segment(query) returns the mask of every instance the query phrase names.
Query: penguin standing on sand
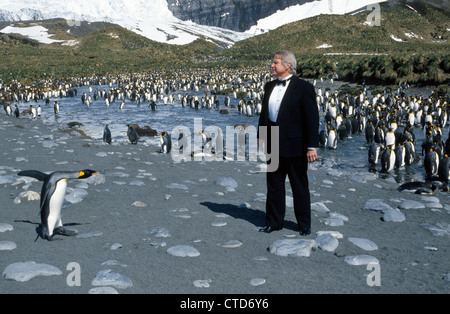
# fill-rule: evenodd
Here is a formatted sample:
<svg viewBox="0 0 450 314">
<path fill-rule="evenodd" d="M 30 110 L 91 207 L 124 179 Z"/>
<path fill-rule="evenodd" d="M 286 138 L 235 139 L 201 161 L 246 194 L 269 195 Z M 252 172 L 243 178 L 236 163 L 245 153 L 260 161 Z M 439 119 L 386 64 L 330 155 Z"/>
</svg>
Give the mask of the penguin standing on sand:
<svg viewBox="0 0 450 314">
<path fill-rule="evenodd" d="M 439 156 L 437 152 L 432 148 L 426 153 L 424 161 L 424 165 L 427 177 L 430 178 L 433 176 L 438 174 L 439 164 Z"/>
<path fill-rule="evenodd" d="M 30 107 L 32 119 L 35 119 L 37 115 L 36 110 L 31 104 Z"/>
<path fill-rule="evenodd" d="M 346 126 L 344 122 L 345 121 L 341 121 L 339 126 L 337 128 L 337 134 L 340 140 L 342 141 L 347 139 L 348 137 L 348 133 L 349 131 Z"/>
<path fill-rule="evenodd" d="M 406 165 L 410 165 L 415 161 L 416 157 L 416 153 L 414 144 L 410 141 L 406 141 L 404 142 L 405 152 L 405 163 Z"/>
<path fill-rule="evenodd" d="M 14 115 L 17 119 L 18 117 L 19 119 L 20 113 L 19 109 L 16 103 L 15 105 Z"/>
<path fill-rule="evenodd" d="M 164 131 L 161 135 L 160 142 L 161 140 L 161 149 L 163 153 L 168 154 L 171 150 L 171 146 L 172 146 L 171 142 L 171 138 L 169 134 L 168 133 Z"/>
<path fill-rule="evenodd" d="M 381 158 L 381 163 L 382 167 L 381 171 L 382 173 L 386 173 L 391 171 L 394 169 L 396 158 L 394 150 L 393 151 L 392 146 L 388 146 L 382 153 Z"/>
<path fill-rule="evenodd" d="M 185 136 L 184 138 L 184 134 L 182 129 L 180 129 L 179 132 L 178 141 L 179 153 L 182 154 L 187 147 L 187 140 Z"/>
<path fill-rule="evenodd" d="M 109 125 L 106 125 L 103 132 L 103 141 L 106 143 L 111 144 L 112 141 L 111 132 L 109 128 Z"/>
<path fill-rule="evenodd" d="M 438 170 L 439 178 L 442 182 L 448 183 L 450 180 L 450 159 L 448 155 L 446 154 L 445 154 L 440 161 Z"/>
<path fill-rule="evenodd" d="M 12 114 L 12 110 L 9 103 L 8 105 L 7 103 L 6 107 L 5 111 L 6 111 L 7 116 L 11 116 Z"/>
<path fill-rule="evenodd" d="M 156 102 L 152 100 L 149 105 L 149 108 L 150 106 L 152 111 L 156 111 L 157 106 Z"/>
<path fill-rule="evenodd" d="M 394 150 L 396 158 L 395 161 L 395 168 L 399 169 L 405 166 L 405 162 L 406 152 L 405 146 L 401 145 L 397 145 Z"/>
<path fill-rule="evenodd" d="M 212 139 L 211 135 L 203 130 L 200 133 L 202 137 L 202 150 L 208 152 L 210 152 L 212 147 Z"/>
<path fill-rule="evenodd" d="M 54 101 L 54 113 L 55 115 L 59 114 L 60 109 L 59 105 L 57 101 Z"/>
<path fill-rule="evenodd" d="M 365 130 L 366 140 L 369 144 L 373 142 L 375 137 L 375 129 L 373 125 L 372 121 L 369 121 Z"/>
<path fill-rule="evenodd" d="M 58 171 L 48 174 L 48 175 L 39 171 L 33 170 L 28 170 L 19 172 L 18 175 L 31 177 L 43 182 L 41 193 L 40 205 L 41 227 L 41 237 L 50 241 L 53 240 L 53 236 L 57 234 L 65 236 L 74 236 L 78 232 L 71 230 L 64 229 L 61 219 L 61 209 L 64 201 L 66 190 L 68 180 L 75 179 L 85 179 L 98 174 L 98 172 L 87 169 L 88 170 L 76 171 Z"/>
<path fill-rule="evenodd" d="M 131 143 L 136 145 L 138 143 L 139 137 L 139 136 L 137 132 L 132 126 L 133 125 L 129 124 L 128 127 L 127 135 Z"/>
<path fill-rule="evenodd" d="M 380 146 L 373 142 L 370 145 L 368 155 L 368 159 L 370 166 L 374 167 L 377 165 L 379 157 L 380 151 Z"/>
<path fill-rule="evenodd" d="M 337 149 L 337 145 L 338 139 L 336 135 L 336 131 L 333 127 L 329 132 L 328 134 L 327 143 L 327 147 L 330 149 Z"/>
</svg>

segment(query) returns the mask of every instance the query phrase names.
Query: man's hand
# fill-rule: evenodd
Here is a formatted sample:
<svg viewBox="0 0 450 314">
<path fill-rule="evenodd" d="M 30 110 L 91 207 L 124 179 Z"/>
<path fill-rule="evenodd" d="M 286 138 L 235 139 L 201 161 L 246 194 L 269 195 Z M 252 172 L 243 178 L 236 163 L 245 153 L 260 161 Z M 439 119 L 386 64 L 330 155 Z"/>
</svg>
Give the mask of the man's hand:
<svg viewBox="0 0 450 314">
<path fill-rule="evenodd" d="M 316 161 L 318 157 L 317 154 L 317 150 L 315 149 L 309 149 L 307 152 L 307 158 L 308 162 L 310 162 L 311 163 Z"/>
</svg>

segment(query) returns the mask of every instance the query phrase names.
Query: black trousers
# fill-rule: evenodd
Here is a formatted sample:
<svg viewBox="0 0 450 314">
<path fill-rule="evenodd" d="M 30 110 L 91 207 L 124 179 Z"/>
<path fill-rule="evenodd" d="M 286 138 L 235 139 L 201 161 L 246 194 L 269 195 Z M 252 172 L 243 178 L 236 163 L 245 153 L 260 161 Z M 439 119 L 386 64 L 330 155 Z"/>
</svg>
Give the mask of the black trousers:
<svg viewBox="0 0 450 314">
<path fill-rule="evenodd" d="M 307 175 L 308 163 L 306 156 L 302 157 L 289 158 L 285 157 L 280 157 L 279 167 L 276 171 L 267 173 L 267 183 L 266 218 L 266 225 L 276 229 L 282 229 L 286 210 L 286 200 L 285 185 L 286 177 L 290 178 L 289 179 L 293 194 L 294 206 L 294 211 L 297 222 L 300 229 L 311 228 L 311 209 L 308 177 Z"/>
</svg>

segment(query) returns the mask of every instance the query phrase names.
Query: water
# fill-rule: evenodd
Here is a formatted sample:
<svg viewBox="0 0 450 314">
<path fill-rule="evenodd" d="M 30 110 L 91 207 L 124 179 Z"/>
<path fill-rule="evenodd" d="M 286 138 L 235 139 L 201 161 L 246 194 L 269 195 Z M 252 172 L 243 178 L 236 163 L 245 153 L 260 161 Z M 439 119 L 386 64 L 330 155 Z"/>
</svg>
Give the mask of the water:
<svg viewBox="0 0 450 314">
<path fill-rule="evenodd" d="M 117 100 L 108 107 L 103 99 L 94 100 L 89 107 L 81 102 L 81 96 L 84 92 L 89 95 L 88 87 L 80 87 L 78 91 L 78 95 L 74 97 L 62 98 L 52 98 L 49 105 L 45 105 L 45 101 L 39 101 L 36 105 L 40 104 L 43 111 L 41 119 L 46 123 L 51 124 L 56 123 L 62 126 L 70 122 L 78 122 L 83 124 L 82 128 L 88 136 L 98 140 L 102 140 L 104 126 L 108 124 L 112 134 L 113 141 L 128 142 L 127 133 L 127 124 L 137 124 L 141 127 L 149 126 L 159 132 L 166 131 L 170 134 L 176 126 L 185 126 L 194 133 L 194 118 L 200 118 L 203 129 L 209 126 L 216 126 L 221 128 L 225 134 L 226 127 L 241 124 L 258 126 L 258 116 L 247 116 L 239 113 L 237 109 L 240 100 L 230 96 L 230 107 L 225 107 L 225 96 L 218 94 L 220 108 L 228 108 L 228 114 L 220 114 L 218 109 L 214 108 L 210 109 L 203 108 L 197 109 L 182 106 L 178 99 L 172 104 L 164 105 L 163 100 L 157 100 L 157 110 L 153 112 L 149 106 L 149 101 L 141 101 L 140 106 L 134 101 L 126 99 L 124 109 L 119 109 L 122 100 Z M 142 137 L 139 139 L 153 145 L 159 145 L 159 138 L 155 139 Z M 56 117 L 53 113 L 53 100 L 59 101 L 60 113 Z M 194 95 L 200 98 L 205 96 L 205 92 L 188 93 L 179 91 L 179 95 Z M 92 90 L 109 90 L 109 86 L 92 86 Z M 175 98 L 179 97 L 177 91 Z"/>
<path fill-rule="evenodd" d="M 41 105 L 42 111 L 41 119 L 47 124 L 56 124 L 65 129 L 68 122 L 78 122 L 83 124 L 82 128 L 87 135 L 98 141 L 102 141 L 104 125 L 108 124 L 112 134 L 113 142 L 126 145 L 130 144 L 127 137 L 127 124 L 137 124 L 142 127 L 149 126 L 159 132 L 166 131 L 170 134 L 176 126 L 185 126 L 194 134 L 194 119 L 200 118 L 203 129 L 210 126 L 218 126 L 225 134 L 227 126 L 242 124 L 257 127 L 259 115 L 247 116 L 238 112 L 237 108 L 240 100 L 230 95 L 230 107 L 224 107 L 225 96 L 218 95 L 220 107 L 228 109 L 228 114 L 219 114 L 219 108 L 205 109 L 206 108 L 194 109 L 188 106 L 183 107 L 177 98 L 178 94 L 183 95 L 194 95 L 200 98 L 205 96 L 205 92 L 188 92 L 178 91 L 174 93 L 177 100 L 172 104 L 163 105 L 162 100 L 157 100 L 157 110 L 152 112 L 148 101 L 141 101 L 140 106 L 134 101 L 126 99 L 124 108 L 120 111 L 121 100 L 117 100 L 108 107 L 102 98 L 92 102 L 89 107 L 82 103 L 81 98 L 82 93 L 90 94 L 88 86 L 78 88 L 78 96 L 63 98 L 52 98 L 49 105 L 45 105 L 45 101 L 40 101 L 33 106 Z M 383 179 L 393 178 L 398 183 L 413 181 L 425 181 L 425 173 L 421 151 L 421 145 L 424 138 L 423 130 L 417 126 L 414 130 L 416 137 L 416 150 L 420 159 L 414 164 L 401 169 L 397 169 L 388 174 L 380 174 L 381 164 L 377 165 L 376 169 L 370 169 L 368 161 L 368 146 L 364 133 L 351 135 L 347 140 L 339 142 L 337 149 L 320 148 L 318 154 L 325 160 L 331 161 L 334 169 L 352 172 L 371 172 Z M 160 147 L 159 137 L 141 137 L 140 143 L 144 143 Z M 53 100 L 59 101 L 60 113 L 55 116 L 53 112 Z M 91 85 L 92 90 L 98 89 L 108 91 L 111 87 Z M 19 103 L 19 108 L 29 107 L 29 103 Z M 449 132 L 448 127 L 442 130 L 444 137 Z M 321 114 L 321 130 L 324 121 Z M 400 125 L 401 130 L 405 127 Z"/>
</svg>

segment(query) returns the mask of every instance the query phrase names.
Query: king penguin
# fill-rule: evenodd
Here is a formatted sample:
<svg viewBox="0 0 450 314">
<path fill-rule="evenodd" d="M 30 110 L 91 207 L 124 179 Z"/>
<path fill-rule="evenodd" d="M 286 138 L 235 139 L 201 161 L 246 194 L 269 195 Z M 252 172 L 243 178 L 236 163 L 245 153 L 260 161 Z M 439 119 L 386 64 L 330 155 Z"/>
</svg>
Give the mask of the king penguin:
<svg viewBox="0 0 450 314">
<path fill-rule="evenodd" d="M 103 141 L 106 143 L 111 144 L 112 141 L 111 132 L 109 128 L 109 125 L 106 125 L 103 132 Z"/>
<path fill-rule="evenodd" d="M 440 161 L 439 164 L 438 172 L 439 178 L 442 182 L 448 183 L 450 179 L 450 159 L 447 154 L 445 154 Z"/>
<path fill-rule="evenodd" d="M 88 170 L 76 171 L 58 171 L 46 174 L 36 170 L 28 170 L 19 172 L 18 175 L 31 177 L 43 182 L 41 193 L 40 205 L 41 227 L 41 237 L 50 241 L 53 240 L 53 236 L 56 234 L 67 236 L 72 236 L 77 235 L 75 231 L 64 229 L 61 219 L 61 209 L 64 201 L 68 179 L 85 179 L 98 174 L 98 172 L 87 169 Z"/>
<path fill-rule="evenodd" d="M 382 167 L 381 172 L 383 173 L 387 173 L 393 170 L 395 165 L 396 159 L 395 153 L 392 147 L 393 146 L 389 146 L 382 152 L 381 157 L 381 163 Z"/>
<path fill-rule="evenodd" d="M 170 135 L 166 132 L 162 132 L 160 140 L 161 140 L 161 149 L 163 153 L 168 154 L 171 150 L 171 139 Z"/>
<path fill-rule="evenodd" d="M 428 178 L 430 178 L 438 174 L 439 164 L 439 156 L 437 152 L 433 149 L 431 149 L 426 153 L 424 161 L 424 165 L 427 177 Z"/>
<path fill-rule="evenodd" d="M 32 119 L 35 119 L 37 115 L 36 110 L 31 104 L 30 107 Z"/>
<path fill-rule="evenodd" d="M 60 108 L 60 107 L 57 101 L 54 101 L 54 113 L 55 115 L 59 114 Z"/>
<path fill-rule="evenodd" d="M 338 140 L 336 135 L 336 131 L 333 127 L 329 132 L 328 134 L 327 143 L 327 147 L 330 149 L 337 149 L 337 144 Z"/>
<path fill-rule="evenodd" d="M 136 145 L 138 143 L 139 137 L 138 133 L 137 132 L 132 126 L 133 125 L 129 124 L 128 127 L 127 135 L 131 143 Z"/>
<path fill-rule="evenodd" d="M 403 145 L 399 145 L 394 147 L 395 158 L 395 168 L 399 169 L 405 166 L 406 150 L 405 146 Z"/>
<path fill-rule="evenodd" d="M 19 109 L 16 103 L 15 105 L 14 115 L 17 119 L 18 117 L 19 119 L 20 113 Z"/>
<path fill-rule="evenodd" d="M 410 165 L 415 161 L 416 157 L 416 153 L 414 144 L 410 141 L 409 140 L 404 142 L 405 152 L 405 163 L 406 165 Z"/>
<path fill-rule="evenodd" d="M 12 110 L 9 103 L 8 105 L 7 103 L 6 108 L 6 112 L 7 116 L 12 116 Z"/>
<path fill-rule="evenodd" d="M 380 151 L 381 147 L 377 144 L 373 142 L 369 145 L 368 159 L 370 166 L 374 167 L 377 165 L 380 153 Z"/>
</svg>

